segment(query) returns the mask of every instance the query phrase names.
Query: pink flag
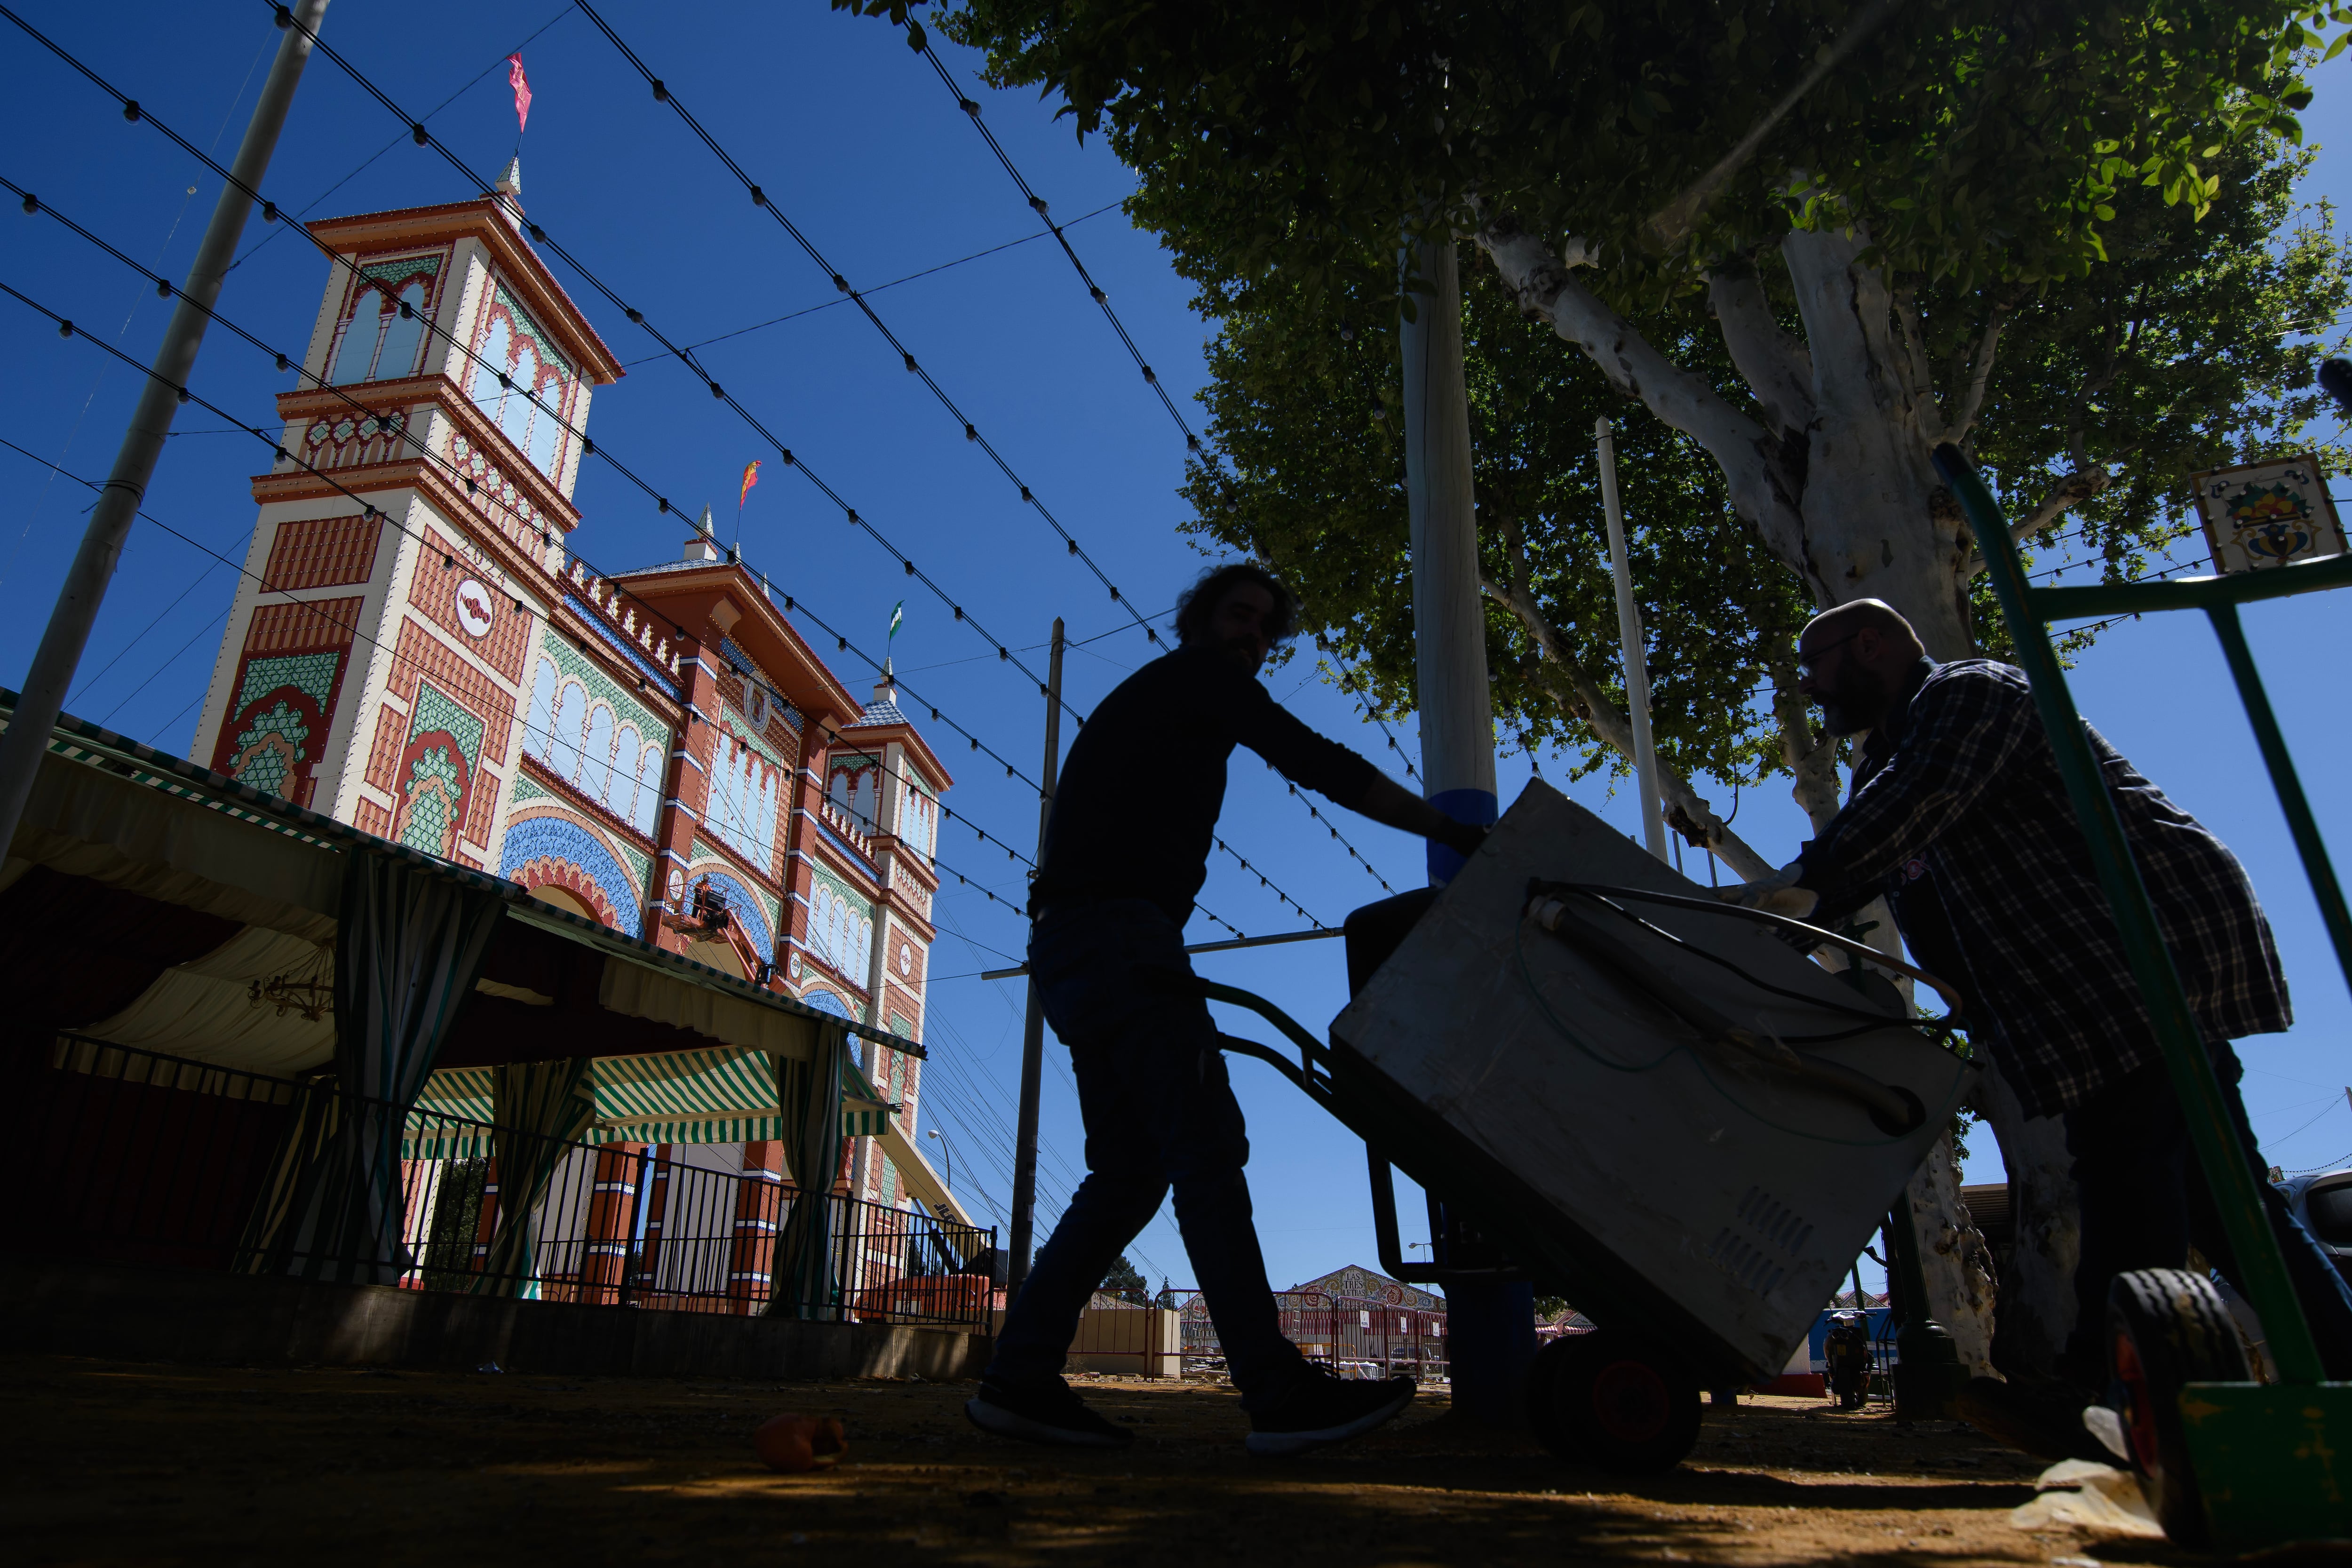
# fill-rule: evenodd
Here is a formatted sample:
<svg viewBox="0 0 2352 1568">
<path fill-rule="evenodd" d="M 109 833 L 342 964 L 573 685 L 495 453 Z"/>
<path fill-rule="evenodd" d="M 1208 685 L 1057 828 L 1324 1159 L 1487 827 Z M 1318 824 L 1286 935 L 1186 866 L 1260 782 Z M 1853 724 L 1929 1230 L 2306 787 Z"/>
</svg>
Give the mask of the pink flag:
<svg viewBox="0 0 2352 1568">
<path fill-rule="evenodd" d="M 532 97 L 520 53 L 508 57 L 509 67 L 509 80 L 514 95 L 514 105 L 518 119 L 519 136 L 527 127 L 527 118 Z"/>
</svg>

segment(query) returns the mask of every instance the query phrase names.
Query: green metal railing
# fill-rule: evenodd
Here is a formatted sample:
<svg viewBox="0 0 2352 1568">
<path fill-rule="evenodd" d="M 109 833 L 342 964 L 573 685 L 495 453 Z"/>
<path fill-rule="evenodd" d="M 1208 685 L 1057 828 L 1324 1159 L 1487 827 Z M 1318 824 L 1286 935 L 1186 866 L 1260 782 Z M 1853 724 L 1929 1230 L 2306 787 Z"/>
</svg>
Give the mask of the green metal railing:
<svg viewBox="0 0 2352 1568">
<path fill-rule="evenodd" d="M 1965 510 L 2053 749 L 2056 763 L 2087 838 L 2094 867 L 2112 907 L 2133 973 L 2145 1000 L 2202 1168 L 2244 1279 L 2234 1280 L 2259 1312 L 2282 1383 L 2315 1385 L 2325 1379 L 2317 1346 L 2264 1213 L 2258 1178 L 2246 1159 L 2155 913 L 2047 634 L 2050 621 L 2072 617 L 2189 609 L 2204 609 L 2217 632 L 2348 983 L 2352 984 L 2352 919 L 2239 624 L 2237 607 L 2243 603 L 2352 585 L 2352 556 L 2215 578 L 2137 584 L 2030 588 L 2001 509 L 1963 454 L 1948 444 L 1936 449 L 1935 463 Z"/>
</svg>

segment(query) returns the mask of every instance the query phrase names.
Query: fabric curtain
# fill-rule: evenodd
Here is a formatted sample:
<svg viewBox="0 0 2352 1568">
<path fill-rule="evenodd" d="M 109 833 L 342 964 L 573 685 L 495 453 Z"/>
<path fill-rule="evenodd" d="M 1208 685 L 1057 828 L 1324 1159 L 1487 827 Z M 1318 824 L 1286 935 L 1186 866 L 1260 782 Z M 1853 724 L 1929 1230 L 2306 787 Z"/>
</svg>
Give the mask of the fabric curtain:
<svg viewBox="0 0 2352 1568">
<path fill-rule="evenodd" d="M 493 1068 L 491 1152 L 499 1191 L 496 1226 L 482 1268 L 468 1286 L 476 1294 L 536 1296 L 538 1283 L 535 1268 L 536 1211 L 572 1142 L 595 1118 L 591 1075 L 593 1059 L 585 1057 L 553 1061 L 506 1064 Z"/>
<path fill-rule="evenodd" d="M 290 1137 L 265 1189 L 265 1209 L 256 1215 L 249 1268 L 371 1285 L 395 1283 L 415 1263 L 404 1247 L 401 1140 L 404 1124 L 455 1016 L 473 990 L 505 903 L 494 889 L 475 887 L 391 856 L 356 851 L 346 855 L 335 956 L 335 1084 L 341 1102 L 326 1114 L 332 1125 L 314 1152 L 300 1135 Z M 310 1122 L 297 1116 L 297 1135 Z"/>
<path fill-rule="evenodd" d="M 776 1249 L 768 1315 L 818 1319 L 835 1317 L 834 1250 L 829 1197 L 843 1143 L 842 1124 L 843 1076 L 849 1060 L 847 1030 L 835 1022 L 819 1022 L 812 1060 L 777 1062 L 780 1121 L 785 1162 L 797 1190 Z"/>
</svg>

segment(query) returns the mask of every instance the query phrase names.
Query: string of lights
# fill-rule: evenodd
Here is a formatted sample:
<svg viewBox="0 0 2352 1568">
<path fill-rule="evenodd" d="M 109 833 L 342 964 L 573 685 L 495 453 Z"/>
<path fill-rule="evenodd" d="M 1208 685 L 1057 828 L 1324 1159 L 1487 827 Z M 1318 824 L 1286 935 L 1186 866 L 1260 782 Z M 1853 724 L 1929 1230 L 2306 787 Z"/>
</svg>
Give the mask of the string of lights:
<svg viewBox="0 0 2352 1568">
<path fill-rule="evenodd" d="M 286 452 L 277 440 L 257 427 L 247 425 L 221 410 L 208 401 L 194 396 L 185 389 L 176 388 L 184 402 L 193 401 L 221 414 L 236 429 L 265 442 L 278 458 L 291 462 L 310 473 L 324 480 L 343 495 L 362 506 L 364 516 L 388 523 L 394 531 L 423 544 L 430 544 L 424 536 L 407 528 L 397 519 L 368 503 L 316 467 Z M 110 243 L 47 204 L 39 203 L 37 198 L 4 176 L 0 176 L 0 186 L 20 196 L 26 212 L 44 214 L 89 244 L 104 251 L 121 264 L 151 279 L 158 289 L 159 294 L 186 298 L 184 294 L 166 278 L 152 272 Z M 215 310 L 205 309 L 209 320 L 263 353 L 270 355 L 281 365 L 289 363 L 288 356 L 235 322 L 220 315 Z M 374 411 L 345 392 L 304 368 L 300 373 L 319 389 L 332 393 L 343 401 L 352 410 L 363 416 L 374 416 Z M 1006 849 L 1009 857 L 1034 868 L 1034 862 L 1009 844 L 991 834 L 966 816 L 963 821 L 983 840 Z M 845 635 L 836 633 L 814 613 L 788 596 L 787 607 L 795 609 L 807 619 L 835 636 L 841 647 L 847 648 L 849 645 Z M 10 288 L 9 292 L 24 302 L 58 321 L 62 335 L 72 336 L 77 335 L 69 320 L 50 311 Z M 945 719 L 939 709 L 930 709 L 933 719 L 965 735 L 974 751 L 986 750 L 991 756 L 998 755 L 950 720 Z M 463 471 L 415 439 L 413 436 L 404 437 L 428 462 L 436 462 L 457 474 Z M 981 888 L 992 902 L 999 901 L 993 891 L 977 883 L 971 883 L 962 873 L 958 873 L 959 881 Z M 119 351 L 101 343 L 111 353 L 127 363 L 136 363 Z M 656 608 L 633 594 L 629 595 L 646 607 L 649 614 L 658 614 Z M 227 559 L 190 539 L 190 543 L 220 560 Z M 942 821 L 954 819 L 954 813 L 941 803 Z M 826 731 L 829 740 L 838 742 L 842 737 L 828 728 Z M 596 569 L 583 558 L 571 555 L 593 573 Z M 861 648 L 856 654 L 871 665 L 875 662 Z M 1227 923 L 1208 911 L 1204 910 L 1213 921 L 1222 925 Z M 1008 763 L 1006 766 L 1009 776 L 1017 776 L 1017 771 Z M 157 523 L 178 537 L 184 537 L 164 524 Z M 247 575 L 253 575 L 241 565 L 236 568 Z M 1034 781 L 1024 779 L 1034 789 L 1038 788 Z M 69 477 L 74 477 L 62 468 L 55 470 Z M 901 776 L 898 781 L 903 784 L 907 781 Z M 470 489 L 472 481 L 468 475 L 467 482 Z M 883 667 L 877 664 L 873 666 L 878 670 Z M 601 579 L 604 574 L 597 572 Z"/>
<path fill-rule="evenodd" d="M 680 117 L 751 192 L 756 205 L 770 212 L 834 280 L 837 289 L 850 296 L 870 321 L 899 350 L 908 369 L 918 374 L 957 416 L 968 438 L 981 444 L 1009 479 L 1018 486 L 1024 501 L 1034 506 L 1065 541 L 1069 553 L 1081 559 L 1110 592 L 1110 596 L 1131 615 L 1155 646 L 1160 642 L 1157 630 L 1135 612 L 1131 604 L 1087 553 L 991 445 L 981 438 L 973 424 L 961 416 L 961 410 L 889 331 L 871 307 L 768 199 L 759 186 L 700 125 L 584 0 L 578 5 L 652 86 L 657 100 L 670 102 Z M 793 452 L 731 395 L 696 360 L 690 349 L 678 345 L 660 332 L 568 249 L 547 237 L 540 225 L 525 225 L 532 239 L 562 259 L 609 301 L 622 309 L 630 321 L 644 329 L 706 384 L 714 397 L 721 401 L 777 451 L 787 466 L 797 466 L 802 474 L 898 562 L 906 574 L 919 580 L 951 610 L 958 622 L 966 622 L 994 648 L 1000 660 L 1011 664 L 1035 682 L 1041 694 L 1050 694 L 1050 689 L 1022 661 L 1012 657 L 1012 649 L 968 616 L 966 609 L 856 511 L 833 487 L 802 463 L 796 463 Z M 1322 921 L 1219 837 L 1214 845 L 1237 861 L 1244 870 L 1257 874 L 1262 888 L 1274 893 L 1286 907 L 1321 928 Z M 404 111 L 351 63 L 313 34 L 313 44 L 387 110 L 404 119 Z M 412 124 L 412 140 L 438 153 L 452 167 L 478 186 L 483 182 L 464 160 L 438 141 L 421 122 Z M 1043 796 L 1043 788 L 1007 762 L 1007 777 L 1022 778 Z M 1082 724 L 1086 717 L 1065 701 L 1062 705 Z M 261 1 L 279 15 L 291 15 L 269 0 Z M 1238 929 L 1212 914 L 1210 919 L 1230 931 Z M 848 648 L 846 639 L 835 632 L 841 648 Z M 593 452 L 595 448 L 583 437 L 583 451 Z M 1369 867 L 1349 846 L 1350 856 Z M 659 499 L 662 510 L 669 510 L 667 499 Z"/>
<path fill-rule="evenodd" d="M 985 121 L 979 103 L 968 96 L 931 46 L 923 27 L 910 16 L 907 23 L 908 46 L 926 60 L 1038 218 L 1045 223 L 1092 300 L 1183 437 L 1188 451 L 1199 455 L 1202 446 L 1112 305 L 1107 291 L 1096 281 L 1071 243 L 1065 226 L 1052 218 L 1050 205 L 1024 174 Z M 1397 752 L 1408 778 L 1419 778 L 1415 768 L 1378 711 L 1370 706 L 1343 658 L 1323 636 L 1314 637 L 1318 651 L 1335 666 L 1341 688 L 1363 714 L 1381 730 L 1390 750 Z M 1310 803 L 1309 811 L 1384 889 L 1394 891 L 1362 856 Z"/>
<path fill-rule="evenodd" d="M 0 185 L 19 197 L 25 213 L 47 216 L 89 243 L 105 251 L 123 265 L 150 279 L 162 297 L 186 297 L 168 278 L 143 266 L 81 225 L 58 212 L 53 205 L 42 203 L 32 192 L 1 176 Z M 281 371 L 294 371 L 319 390 L 332 392 L 355 412 L 366 416 L 373 416 L 376 413 L 284 352 L 274 348 L 252 333 L 212 310 L 206 310 L 209 318 L 257 349 L 271 354 Z M 645 493 L 659 499 L 660 493 L 652 483 L 637 473 L 608 450 L 600 450 L 583 435 L 582 439 L 584 453 L 602 457 L 604 461 Z M 404 437 L 420 457 L 449 471 L 451 475 L 463 482 L 468 493 L 479 499 L 477 482 L 461 467 L 441 455 L 429 450 L 411 434 Z M 1015 772 L 1003 756 L 971 731 L 933 707 L 931 710 L 934 720 L 945 724 L 968 742 L 971 750 L 983 752 L 1007 766 L 1009 776 Z M 216 174 L 228 179 L 227 172 L 143 111 L 140 118 L 207 163 Z M 425 324 L 425 331 L 464 354 L 470 365 L 480 363 L 473 352 L 446 330 L 427 320 Z M 847 639 L 837 633 L 812 611 L 788 597 L 787 605 L 835 637 L 841 647 L 848 647 Z M 529 530 L 532 526 L 521 513 L 493 500 L 488 503 L 514 520 L 518 527 Z M 302 231 L 329 259 L 340 259 L 340 255 L 332 247 Z M 603 574 L 583 557 L 571 552 L 567 544 L 567 554 L 601 577 Z M 556 413 L 540 402 L 536 396 L 526 392 L 532 402 L 552 416 Z M 23 26 L 21 19 L 0 5 L 0 14 Z M 1012 663 L 1005 649 L 999 647 L 999 658 Z M 111 93 L 121 96 L 111 86 L 100 80 L 100 85 Z M 661 510 L 673 510 L 666 500 L 661 500 Z M 543 529 L 539 529 L 542 542 L 551 542 Z M 259 201 L 259 194 L 247 189 L 246 195 Z M 625 585 L 614 583 L 615 589 L 626 594 Z M 249 431 L 251 427 L 239 424 L 237 428 Z M 646 605 L 649 614 L 656 613 L 653 606 Z M 1034 781 L 1029 781 L 1033 789 L 1037 787 Z"/>
<path fill-rule="evenodd" d="M 255 584 L 262 592 L 280 594 L 290 603 L 303 605 L 314 618 L 423 675 L 433 673 L 429 666 L 372 636 L 356 623 L 341 620 L 317 602 L 296 599 L 285 591 L 272 588 L 267 579 L 242 562 L 226 554 L 141 508 L 134 515 Z M 1 436 L 0 446 L 95 493 L 103 490 L 105 485 L 56 463 Z M 1003 901 L 990 889 L 935 855 L 926 857 L 938 870 L 956 876 L 960 883 L 981 889 L 992 902 Z M 0 289 L 64 325 L 64 319 L 3 282 Z M 532 724 L 526 714 L 518 713 L 515 721 L 526 734 L 534 734 L 551 743 L 555 738 L 551 732 Z M 145 371 L 135 360 L 97 339 L 77 332 L 85 341 L 96 344 L 127 365 Z M 186 400 L 233 421 L 235 417 L 200 395 L 190 395 Z M 351 499 L 359 499 L 321 471 L 310 467 L 308 470 Z M 266 444 L 275 445 L 267 432 L 239 424 L 238 428 Z M 827 738 L 837 742 L 842 737 L 826 728 Z"/>
<path fill-rule="evenodd" d="M 790 468 L 793 468 L 855 525 L 891 555 L 907 575 L 918 581 L 996 651 L 1000 659 L 1017 668 L 1043 691 L 1044 683 L 1035 671 L 1013 656 L 1011 647 L 987 630 L 961 603 L 847 500 L 844 494 L 817 473 L 704 367 L 690 350 L 667 335 L 561 242 L 549 237 L 541 226 L 525 221 L 524 227 L 531 239 L 565 262 L 583 280 L 657 342 L 706 385 L 713 398 L 726 405 Z M 487 189 L 489 183 L 419 121 L 410 121 L 405 110 L 341 54 L 312 33 L 313 47 L 388 111 L 408 124 L 414 143 L 435 152 L 476 189 Z M 663 513 L 673 510 L 667 500 L 649 489 Z M 583 435 L 583 455 L 597 455 L 598 447 Z M 291 17 L 283 6 L 262 0 L 271 10 Z"/>
<path fill-rule="evenodd" d="M 649 86 L 656 101 L 667 104 L 680 121 L 744 188 L 756 206 L 766 213 L 858 310 L 901 359 L 905 369 L 917 376 L 954 419 L 968 441 L 975 443 L 1063 541 L 1068 554 L 1081 560 L 1155 646 L 1163 646 L 1158 630 L 1150 624 L 1009 462 L 872 306 L 866 291 L 859 290 L 764 191 L 761 186 L 587 0 L 580 0 L 578 7 Z M 1262 888 L 1273 892 L 1286 907 L 1320 927 L 1322 922 L 1219 837 L 1214 847 L 1235 858 L 1243 869 L 1257 875 Z M 1152 369 L 1137 355 L 1145 378 L 1158 389 L 1162 401 L 1174 412 Z M 1349 854 L 1386 889 L 1388 885 L 1351 845 L 1346 845 Z M 1345 843 L 1334 825 L 1316 813 L 1334 838 Z M 1065 700 L 1063 706 L 1083 723 L 1085 716 Z M 1069 243 L 1056 225 L 1055 237 L 1070 254 Z M 1187 438 L 1194 451 L 1200 446 L 1187 430 Z"/>
<path fill-rule="evenodd" d="M 1111 599 L 1134 611 L 1116 584 L 1018 473 L 1006 458 L 874 309 L 867 292 L 857 289 L 789 216 L 587 0 L 579 0 L 578 8 L 648 85 L 656 101 L 666 103 L 748 193 L 755 207 L 764 212 L 831 280 L 899 356 L 906 371 L 918 378 L 949 413 L 967 441 L 975 444 L 1063 542 L 1069 555 L 1079 560 L 1108 591 Z M 1138 616 L 1136 619 L 1154 646 L 1160 642 L 1158 631 Z"/>
<path fill-rule="evenodd" d="M 389 524 L 397 532 L 428 545 L 429 542 L 390 515 L 379 510 L 307 461 L 292 456 L 272 437 L 257 427 L 245 424 L 206 400 L 195 396 L 185 388 L 175 388 L 184 402 L 195 402 L 226 418 L 233 427 L 268 444 L 278 457 L 324 480 L 338 491 L 362 507 L 362 515 Z M 151 279 L 163 296 L 187 298 L 169 279 L 151 271 L 114 246 L 1 175 L 0 185 L 21 197 L 26 214 L 41 213 L 130 268 Z M 1017 778 L 1042 796 L 1042 786 L 933 705 L 929 710 L 932 719 L 966 738 L 971 750 L 984 752 L 1005 766 L 1008 777 Z M 784 605 L 835 638 L 839 649 L 851 651 L 879 673 L 886 667 L 863 649 L 853 647 L 847 637 L 824 620 L 821 616 L 788 595 Z M 200 306 L 209 319 L 283 366 L 291 363 L 287 354 L 213 310 Z M 981 840 L 1005 849 L 1009 858 L 1034 869 L 1034 860 L 965 816 L 959 819 L 953 810 L 941 802 L 942 821 L 962 820 Z M 305 365 L 299 373 L 318 389 L 333 394 L 355 413 L 373 417 L 375 412 L 341 388 L 309 371 Z M 446 458 L 425 447 L 411 435 L 404 437 L 421 457 L 465 479 L 469 491 L 474 488 L 474 480 Z M 11 288 L 5 290 L 58 322 L 63 336 L 77 336 L 69 320 L 40 305 Z M 961 872 L 954 872 L 960 884 L 976 888 L 992 903 L 1003 902 L 1016 910 L 1022 906 L 1013 900 L 1000 899 L 993 889 Z M 1231 931 L 1241 934 L 1236 927 L 1204 907 L 1201 911 L 1205 918 Z M 604 581 L 613 581 L 583 558 L 566 550 L 566 554 Z M 628 595 L 656 618 L 667 620 L 656 607 L 631 592 Z M 126 364 L 137 363 L 111 346 L 99 344 Z M 837 744 L 842 738 L 828 727 L 825 731 L 828 740 Z M 189 542 L 224 561 L 216 552 L 191 539 Z M 904 785 L 907 781 L 893 770 L 887 770 Z M 904 687 L 909 696 L 920 700 L 911 687 Z M 614 584 L 622 593 L 629 592 L 624 585 Z M 177 537 L 185 537 L 160 523 Z M 673 626 L 673 631 L 682 636 L 682 630 Z M 941 869 L 953 872 L 953 868 L 942 866 Z"/>
<path fill-rule="evenodd" d="M 680 349 L 561 244 L 549 238 L 538 225 L 525 225 L 532 238 L 570 265 L 587 283 L 676 355 L 707 384 L 715 397 L 724 402 L 778 452 L 787 467 L 794 467 L 843 510 L 849 521 L 862 529 L 898 562 L 906 574 L 917 578 L 951 609 L 957 621 L 968 624 L 996 653 L 999 660 L 1023 671 L 1043 694 L 1049 689 L 1024 662 L 1013 657 L 1012 648 L 985 629 L 959 604 L 864 518 L 833 487 L 811 470 L 759 420 L 732 397 L 693 358 L 690 353 Z M 277 221 L 276 204 L 236 179 L 229 171 L 162 121 L 144 112 L 135 100 L 2 4 L 0 13 L 100 89 L 121 104 L 126 121 L 147 123 L 225 181 L 235 185 L 261 206 L 265 221 Z M 602 457 L 619 474 L 656 502 L 658 510 L 666 514 L 677 510 L 656 487 L 573 426 L 584 456 Z M 1042 795 L 1042 787 L 965 727 L 945 717 L 933 706 L 933 717 L 957 731 L 974 751 L 982 752 L 1007 768 L 1007 776 L 1019 779 Z M 393 113 L 406 118 L 399 106 L 328 45 L 312 35 L 314 47 L 328 56 L 360 86 Z M 478 186 L 483 183 L 464 161 L 430 133 L 420 121 L 410 125 L 412 141 L 438 153 L 454 169 Z M 798 611 L 835 637 L 839 648 L 853 651 L 878 670 L 883 667 L 861 650 L 853 650 L 846 637 L 787 595 L 786 609 Z M 426 320 L 425 331 L 455 348 L 471 365 L 480 363 L 468 345 L 461 343 L 446 330 Z M 1261 883 L 1302 918 L 1316 919 L 1260 871 Z M 305 237 L 331 260 L 341 261 L 341 254 L 324 241 L 302 229 Z M 515 388 L 551 418 L 561 418 L 561 415 L 526 389 Z M 30 194 L 12 185 L 24 197 L 27 213 L 44 209 Z M 282 353 L 272 351 L 281 370 L 295 368 L 295 361 Z M 284 7 L 273 5 L 269 7 L 290 26 L 299 26 Z M 1202 912 L 1216 923 L 1236 932 L 1240 929 L 1204 909 Z M 1241 856 L 1221 841 L 1219 847 L 1253 871 Z M 231 330 L 260 347 L 268 348 L 258 340 L 231 325 Z M 301 374 L 322 387 L 329 385 L 304 367 Z M 174 290 L 168 279 L 156 277 L 159 291 Z M 127 265 L 137 266 L 110 247 L 106 247 Z M 627 594 L 625 586 L 606 579 L 617 592 Z M 451 467 L 436 454 L 424 453 L 429 458 Z M 464 478 L 470 494 L 475 487 L 470 475 Z M 70 226 L 85 237 L 94 238 L 78 226 Z M 593 564 L 580 561 L 593 572 Z"/>
</svg>

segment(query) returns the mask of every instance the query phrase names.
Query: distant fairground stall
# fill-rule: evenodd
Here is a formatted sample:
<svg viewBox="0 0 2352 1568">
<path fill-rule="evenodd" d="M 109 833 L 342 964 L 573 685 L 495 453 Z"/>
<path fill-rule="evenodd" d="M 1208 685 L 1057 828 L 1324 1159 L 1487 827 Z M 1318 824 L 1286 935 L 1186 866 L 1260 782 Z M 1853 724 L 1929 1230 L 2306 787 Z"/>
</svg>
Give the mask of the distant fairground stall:
<svg viewBox="0 0 2352 1568">
<path fill-rule="evenodd" d="M 849 1051 L 854 1032 L 919 1058 L 920 1047 L 548 905 L 515 885 L 374 837 L 71 719 L 59 728 L 0 881 L 0 956 L 10 980 L 0 1079 L 30 1132 L 19 1154 L 19 1236 L 32 1255 L 590 1304 L 985 1329 L 994 1234 L 932 1213 L 850 1197 L 851 1141 L 900 1143 L 891 1113 Z"/>
</svg>

